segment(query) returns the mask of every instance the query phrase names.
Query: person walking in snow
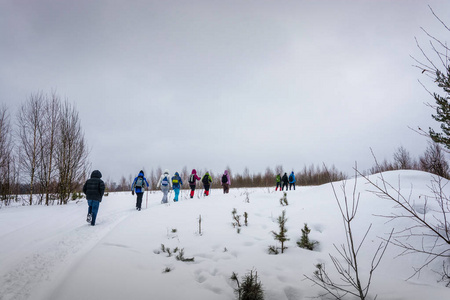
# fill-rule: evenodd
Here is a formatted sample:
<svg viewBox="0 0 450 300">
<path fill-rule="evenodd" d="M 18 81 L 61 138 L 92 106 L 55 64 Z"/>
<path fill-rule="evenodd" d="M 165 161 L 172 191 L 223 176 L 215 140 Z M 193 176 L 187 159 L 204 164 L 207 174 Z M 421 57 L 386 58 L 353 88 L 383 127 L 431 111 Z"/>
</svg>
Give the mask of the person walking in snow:
<svg viewBox="0 0 450 300">
<path fill-rule="evenodd" d="M 178 198 L 182 184 L 183 184 L 182 180 L 178 172 L 175 172 L 175 174 L 172 178 L 172 184 L 175 196 L 174 197 L 174 202 L 178 202 Z"/>
<path fill-rule="evenodd" d="M 202 179 L 202 182 L 204 186 L 204 195 L 207 196 L 209 195 L 210 186 L 212 181 L 212 179 L 208 172 L 206 172 Z"/>
<path fill-rule="evenodd" d="M 284 174 L 281 180 L 282 182 L 282 186 L 281 190 L 283 191 L 285 186 L 286 188 L 286 192 L 288 189 L 288 178 L 287 173 L 284 173 Z"/>
<path fill-rule="evenodd" d="M 99 170 L 95 170 L 91 173 L 91 177 L 86 182 L 83 187 L 83 191 L 86 197 L 89 207 L 86 221 L 93 226 L 95 225 L 100 203 L 104 194 L 105 186 L 104 182 L 101 179 L 102 175 Z"/>
<path fill-rule="evenodd" d="M 143 196 L 145 190 L 149 185 L 145 177 L 144 176 L 144 172 L 141 170 L 138 175 L 134 180 L 131 187 L 132 193 L 133 196 L 135 192 L 137 196 L 136 203 L 136 210 L 140 211 L 141 209 L 142 202 Z"/>
<path fill-rule="evenodd" d="M 202 179 L 198 176 L 197 175 L 197 171 L 194 169 L 193 169 L 189 178 L 189 183 L 191 191 L 190 194 L 190 198 L 193 198 L 194 196 L 196 185 L 196 181 Z"/>
<path fill-rule="evenodd" d="M 276 190 L 277 192 L 279 186 L 280 190 L 281 192 L 281 176 L 282 175 L 278 174 L 276 176 Z"/>
<path fill-rule="evenodd" d="M 224 194 L 229 193 L 229 187 L 231 184 L 230 176 L 228 170 L 225 170 L 223 175 L 222 176 L 221 183 L 222 181 L 223 190 Z"/>
<path fill-rule="evenodd" d="M 161 176 L 157 184 L 158 189 L 160 186 L 162 193 L 163 191 L 163 197 L 161 203 L 168 203 L 168 194 L 172 186 L 172 182 L 170 179 L 169 170 L 166 169 L 162 175 Z"/>
<path fill-rule="evenodd" d="M 295 185 L 296 181 L 295 176 L 293 171 L 292 171 L 289 177 L 289 190 L 291 190 L 292 186 L 295 191 Z"/>
</svg>

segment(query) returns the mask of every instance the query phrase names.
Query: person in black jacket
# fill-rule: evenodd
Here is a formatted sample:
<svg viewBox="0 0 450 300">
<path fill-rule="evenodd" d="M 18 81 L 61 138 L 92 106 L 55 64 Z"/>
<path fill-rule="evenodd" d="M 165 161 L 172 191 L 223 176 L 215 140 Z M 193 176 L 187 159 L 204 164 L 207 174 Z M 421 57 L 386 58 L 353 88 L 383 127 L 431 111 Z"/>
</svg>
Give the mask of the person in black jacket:
<svg viewBox="0 0 450 300">
<path fill-rule="evenodd" d="M 284 188 L 285 186 L 286 188 L 286 192 L 288 189 L 288 182 L 289 182 L 288 178 L 287 173 L 284 173 L 284 174 L 281 180 L 282 180 L 282 189 L 281 189 L 283 192 Z"/>
<path fill-rule="evenodd" d="M 87 201 L 89 206 L 87 218 L 87 222 L 94 226 L 100 203 L 104 194 L 105 187 L 104 182 L 100 178 L 103 176 L 99 170 L 94 170 L 91 175 L 90 179 L 87 180 L 83 187 L 83 192 L 85 193 Z"/>
</svg>

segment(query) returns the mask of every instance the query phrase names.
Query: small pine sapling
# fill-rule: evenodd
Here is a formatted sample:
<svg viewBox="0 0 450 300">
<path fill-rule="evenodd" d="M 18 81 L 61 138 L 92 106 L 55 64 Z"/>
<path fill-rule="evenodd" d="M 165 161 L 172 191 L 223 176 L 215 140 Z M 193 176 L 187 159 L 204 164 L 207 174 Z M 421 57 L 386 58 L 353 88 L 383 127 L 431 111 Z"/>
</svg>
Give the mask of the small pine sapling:
<svg viewBox="0 0 450 300">
<path fill-rule="evenodd" d="M 194 261 L 194 257 L 190 258 L 185 258 L 184 255 L 184 248 L 182 248 L 181 250 L 180 248 L 178 255 L 177 254 L 176 259 L 179 261 L 188 262 L 192 262 Z"/>
<path fill-rule="evenodd" d="M 288 205 L 287 194 L 285 191 L 284 194 L 282 198 L 280 198 L 280 203 L 282 206 L 286 206 Z"/>
<path fill-rule="evenodd" d="M 275 240 L 279 241 L 281 244 L 281 253 L 284 253 L 284 250 L 288 248 L 285 246 L 285 242 L 290 240 L 286 237 L 287 230 L 285 225 L 288 219 L 286 217 L 286 212 L 287 211 L 283 210 L 282 215 L 278 217 L 279 231 L 279 232 L 272 231 Z M 269 253 L 273 254 L 277 254 L 275 253 L 271 253 L 271 248 L 275 247 L 270 245 L 269 249 Z"/>
<path fill-rule="evenodd" d="M 257 272 L 249 271 L 251 272 L 241 278 L 242 282 L 239 281 L 238 276 L 235 272 L 232 273 L 231 280 L 236 282 L 237 288 L 234 289 L 237 296 L 238 296 L 237 300 L 264 300 L 264 293 L 263 289 L 262 284 L 258 279 Z"/>
<path fill-rule="evenodd" d="M 240 215 L 237 214 L 237 212 L 236 208 L 233 208 L 232 213 L 233 222 L 232 223 L 233 227 L 241 227 L 240 220 Z"/>
<path fill-rule="evenodd" d="M 315 246 L 319 243 L 316 241 L 310 241 L 308 236 L 311 230 L 308 227 L 306 223 L 305 222 L 303 230 L 301 228 L 302 234 L 300 241 L 297 241 L 297 243 L 298 247 L 310 250 L 314 250 Z"/>
<path fill-rule="evenodd" d="M 248 213 L 246 212 L 244 212 L 244 222 L 245 226 L 248 226 Z"/>
<path fill-rule="evenodd" d="M 274 255 L 278 255 L 279 253 L 278 247 L 273 245 L 271 245 L 270 247 L 269 245 L 268 252 L 268 253 Z"/>
</svg>

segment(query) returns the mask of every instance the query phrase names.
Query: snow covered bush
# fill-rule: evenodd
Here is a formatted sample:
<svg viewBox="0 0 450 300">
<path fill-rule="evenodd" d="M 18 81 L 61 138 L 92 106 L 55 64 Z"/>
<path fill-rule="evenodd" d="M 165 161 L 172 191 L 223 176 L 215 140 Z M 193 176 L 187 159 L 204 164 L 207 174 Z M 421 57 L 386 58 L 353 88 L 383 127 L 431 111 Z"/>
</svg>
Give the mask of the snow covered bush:
<svg viewBox="0 0 450 300">
<path fill-rule="evenodd" d="M 282 198 L 280 198 L 280 204 L 283 206 L 287 206 L 289 204 L 287 198 L 287 194 L 285 191 L 284 194 Z"/>
<path fill-rule="evenodd" d="M 237 286 L 235 290 L 236 295 L 238 296 L 238 300 L 264 300 L 264 292 L 262 286 L 262 282 L 258 281 L 258 277 L 257 272 L 250 271 L 250 272 L 242 278 L 242 281 L 239 281 L 238 276 L 234 271 L 230 279 L 236 282 Z"/>
<path fill-rule="evenodd" d="M 301 228 L 302 234 L 301 239 L 298 241 L 297 242 L 298 247 L 309 250 L 314 250 L 315 246 L 319 243 L 316 241 L 310 241 L 308 236 L 311 230 L 308 227 L 306 223 L 305 222 L 303 230 Z"/>
<path fill-rule="evenodd" d="M 281 253 L 285 253 L 283 252 L 288 248 L 285 246 L 285 242 L 290 240 L 289 239 L 286 234 L 287 230 L 285 225 L 288 219 L 286 217 L 286 212 L 284 209 L 281 215 L 277 219 L 279 227 L 279 232 L 272 231 L 275 240 L 279 241 L 281 244 Z M 278 248 L 275 246 L 269 246 L 269 254 L 278 254 Z"/>
</svg>

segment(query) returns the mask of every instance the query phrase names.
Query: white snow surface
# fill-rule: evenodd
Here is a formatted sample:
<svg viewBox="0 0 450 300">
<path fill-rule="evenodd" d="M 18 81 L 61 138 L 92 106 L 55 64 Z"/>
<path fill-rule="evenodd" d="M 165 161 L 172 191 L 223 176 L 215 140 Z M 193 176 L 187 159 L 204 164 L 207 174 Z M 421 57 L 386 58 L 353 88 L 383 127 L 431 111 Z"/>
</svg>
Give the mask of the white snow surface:
<svg viewBox="0 0 450 300">
<path fill-rule="evenodd" d="M 153 191 L 144 196 L 143 211 L 135 211 L 135 197 L 129 192 L 111 193 L 101 201 L 96 227 L 86 224 L 87 204 L 85 199 L 62 206 L 13 206 L 0 208 L 0 299 L 93 300 L 110 299 L 237 299 L 234 290 L 236 284 L 229 279 L 233 271 L 241 277 L 252 270 L 256 270 L 265 292 L 265 299 L 274 300 L 310 299 L 324 292 L 304 276 L 312 277 L 316 264 L 323 263 L 336 281 L 339 282 L 329 255 L 338 256 L 336 248 L 345 242 L 345 233 L 341 215 L 330 184 L 320 186 L 302 187 L 287 192 L 288 206 L 279 205 L 282 192 L 275 192 L 274 188 L 230 189 L 230 193 L 224 195 L 220 189 L 213 189 L 209 197 L 199 196 L 202 190 L 197 190 L 194 199 L 188 199 L 189 190 L 183 190 L 178 203 L 160 204 L 162 192 Z M 401 255 L 402 250 L 390 244 L 374 275 L 369 294 L 371 298 L 395 300 L 450 299 L 450 289 L 438 281 L 443 261 L 437 260 L 410 279 L 415 267 L 421 266 L 427 257 L 419 254 Z M 359 253 L 359 264 L 365 281 L 375 249 L 395 226 L 398 231 L 412 222 L 406 218 L 391 222 L 379 216 L 401 211 L 391 202 L 379 198 L 371 192 L 372 188 L 362 177 L 357 179 L 356 191 L 360 194 L 360 203 L 353 227 L 356 241 L 361 241 L 370 223 L 372 227 Z M 384 178 L 420 204 L 430 192 L 431 174 L 415 171 L 384 172 Z M 268 255 L 268 246 L 277 244 L 271 232 L 278 230 L 277 218 L 286 209 L 288 235 L 287 250 L 282 255 Z M 311 230 L 310 239 L 320 242 L 317 250 L 309 251 L 296 246 L 305 222 Z M 161 251 L 161 244 L 170 249 L 183 248 L 186 258 L 194 257 L 194 262 L 183 262 Z M 248 214 L 248 226 L 243 226 L 239 234 L 232 224 L 232 211 L 234 207 L 239 215 Z M 351 200 L 355 180 L 346 180 L 347 197 Z M 335 182 L 334 186 L 339 197 L 343 199 L 342 182 Z M 371 175 L 370 179 L 379 180 L 379 175 Z M 428 204 L 431 208 L 436 204 L 430 199 Z M 201 215 L 201 234 L 198 228 Z M 450 195 L 449 186 L 444 189 Z"/>
</svg>

